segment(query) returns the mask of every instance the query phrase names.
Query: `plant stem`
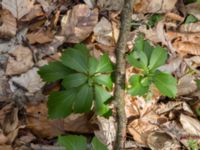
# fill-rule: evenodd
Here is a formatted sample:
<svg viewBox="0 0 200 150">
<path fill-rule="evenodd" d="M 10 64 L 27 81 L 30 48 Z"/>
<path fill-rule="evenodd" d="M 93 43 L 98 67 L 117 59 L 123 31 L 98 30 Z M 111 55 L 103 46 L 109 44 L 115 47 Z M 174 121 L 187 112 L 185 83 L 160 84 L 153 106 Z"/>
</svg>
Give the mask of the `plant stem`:
<svg viewBox="0 0 200 150">
<path fill-rule="evenodd" d="M 125 77 L 126 59 L 125 61 L 126 46 L 127 40 L 129 36 L 131 22 L 132 8 L 133 0 L 124 0 L 124 4 L 123 9 L 121 15 L 121 24 L 119 37 L 116 48 L 115 53 L 116 51 L 116 75 L 115 88 L 114 97 L 117 104 L 117 125 L 118 125 L 117 129 L 116 142 L 114 146 L 115 147 L 114 150 L 120 150 L 124 149 L 126 138 L 126 127 L 127 121 L 125 111 L 125 102 L 124 98 L 125 94 Z"/>
</svg>

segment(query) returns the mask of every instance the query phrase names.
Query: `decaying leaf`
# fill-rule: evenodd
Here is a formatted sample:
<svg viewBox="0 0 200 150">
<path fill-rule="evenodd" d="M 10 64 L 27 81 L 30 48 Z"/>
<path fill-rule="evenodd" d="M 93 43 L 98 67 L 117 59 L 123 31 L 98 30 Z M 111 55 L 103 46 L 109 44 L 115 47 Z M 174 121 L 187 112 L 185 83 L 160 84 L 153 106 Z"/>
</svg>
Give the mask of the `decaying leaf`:
<svg viewBox="0 0 200 150">
<path fill-rule="evenodd" d="M 94 28 L 93 30 L 94 34 L 95 40 L 100 43 L 108 46 L 113 46 L 115 42 L 114 37 L 113 39 L 112 27 L 111 23 L 104 17 L 103 17 Z"/>
<path fill-rule="evenodd" d="M 177 1 L 178 0 L 136 0 L 134 3 L 134 7 L 133 5 L 134 11 L 135 11 L 139 13 L 161 13 L 170 11 L 174 8 Z"/>
<path fill-rule="evenodd" d="M 13 150 L 13 148 L 9 145 L 0 145 L 0 149 L 5 150 Z"/>
<path fill-rule="evenodd" d="M 0 10 L 0 23 L 1 21 L 0 26 L 0 37 L 7 38 L 8 38 L 12 37 L 16 35 L 17 27 L 17 25 L 16 20 L 8 10 L 2 9 L 4 10 Z"/>
<path fill-rule="evenodd" d="M 44 83 L 40 77 L 37 72 L 40 69 L 36 68 L 34 68 L 25 73 L 20 75 L 19 77 L 13 77 L 11 78 L 11 82 L 13 82 L 15 84 L 19 85 L 25 89 L 30 93 L 28 94 L 32 94 L 40 90 L 41 90 L 41 89 L 44 85 Z"/>
<path fill-rule="evenodd" d="M 200 32 L 200 22 L 195 22 L 197 23 L 182 24 L 180 27 L 179 31 L 182 32 L 188 32 L 193 33 Z"/>
<path fill-rule="evenodd" d="M 54 37 L 52 32 L 48 31 L 38 30 L 40 31 L 28 33 L 26 36 L 29 41 L 30 44 L 34 44 L 37 43 L 42 44 L 51 42 L 53 40 L 53 36 Z"/>
<path fill-rule="evenodd" d="M 88 6 L 83 4 L 79 4 L 79 5 L 74 6 L 72 10 L 69 10 L 65 16 L 63 17 L 61 22 L 62 26 L 62 30 L 63 36 L 64 34 L 66 38 L 66 42 L 74 43 L 78 43 L 86 39 L 90 34 L 93 30 L 94 26 L 97 24 L 98 18 L 98 9 L 96 9 L 90 10 Z"/>
<path fill-rule="evenodd" d="M 124 0 L 114 0 L 116 1 L 110 0 L 97 0 L 97 4 L 100 8 L 102 10 L 119 11 L 121 11 L 123 4 Z"/>
<path fill-rule="evenodd" d="M 34 0 L 2 0 L 2 4 L 3 8 L 4 8 L 10 11 L 14 17 L 18 19 L 18 20 L 21 19 L 24 15 L 28 14 L 33 6 Z"/>
<path fill-rule="evenodd" d="M 157 132 L 153 132 L 148 135 L 147 141 L 148 145 L 151 149 L 152 150 L 166 150 L 179 149 L 180 147 L 180 145 L 177 140 L 172 138 L 171 136 L 164 132 L 160 132 L 156 131 Z"/>
<path fill-rule="evenodd" d="M 195 135 L 200 136 L 200 130 L 199 125 L 200 127 L 200 122 L 198 120 L 186 115 L 182 114 L 180 116 L 180 121 L 184 130 L 190 135 Z"/>
<path fill-rule="evenodd" d="M 186 95 L 191 93 L 195 91 L 196 89 L 197 91 L 197 86 L 195 81 L 195 77 L 190 74 L 188 74 L 179 79 L 177 87 L 177 91 L 178 89 L 177 95 Z"/>
<path fill-rule="evenodd" d="M 16 46 L 15 50 L 11 52 L 10 53 L 6 70 L 6 75 L 15 75 L 26 72 L 29 69 L 33 66 L 32 53 L 30 49 L 26 47 L 19 45 L 20 46 Z"/>
<path fill-rule="evenodd" d="M 195 3 L 188 4 L 186 7 L 186 9 L 187 13 L 191 14 L 197 18 L 198 19 L 200 19 L 200 3 L 199 2 L 195 2 Z"/>
</svg>

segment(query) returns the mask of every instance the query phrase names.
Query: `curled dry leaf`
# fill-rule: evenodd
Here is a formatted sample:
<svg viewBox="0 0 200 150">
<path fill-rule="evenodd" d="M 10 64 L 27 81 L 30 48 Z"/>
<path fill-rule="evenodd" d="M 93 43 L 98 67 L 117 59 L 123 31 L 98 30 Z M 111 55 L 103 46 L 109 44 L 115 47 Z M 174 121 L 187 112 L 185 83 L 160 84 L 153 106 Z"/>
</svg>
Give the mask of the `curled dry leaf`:
<svg viewBox="0 0 200 150">
<path fill-rule="evenodd" d="M 20 74 L 25 72 L 33 66 L 32 53 L 30 49 L 26 47 L 19 45 L 20 46 L 16 46 L 15 50 L 11 52 L 10 53 L 6 70 L 6 75 L 15 75 Z"/>
<path fill-rule="evenodd" d="M 101 19 L 95 27 L 94 26 L 93 33 L 94 31 L 94 36 L 95 40 L 101 44 L 103 44 L 109 46 L 113 46 L 115 42 L 113 36 L 112 30 L 112 26 L 110 22 L 104 17 L 101 18 Z"/>
<path fill-rule="evenodd" d="M 200 122 L 198 120 L 186 115 L 182 114 L 180 116 L 180 121 L 184 130 L 190 135 L 195 135 L 200 136 L 200 127 L 199 129 L 200 125 Z"/>
<path fill-rule="evenodd" d="M 41 89 L 44 85 L 44 83 L 40 77 L 37 72 L 40 69 L 36 68 L 34 68 L 25 73 L 20 75 L 19 77 L 12 77 L 10 81 L 15 84 L 19 85 L 28 91 L 28 94 L 32 94 L 36 92 L 41 90 Z"/>
<path fill-rule="evenodd" d="M 97 24 L 98 18 L 98 9 L 94 8 L 96 9 L 91 10 L 88 6 L 83 4 L 80 4 L 75 6 L 74 5 L 73 9 L 68 11 L 66 15 L 62 18 L 61 22 L 62 30 L 62 34 L 65 35 L 66 39 L 66 42 L 73 43 L 79 43 L 84 40 L 90 35 L 93 30 L 94 26 Z"/>
<path fill-rule="evenodd" d="M 180 149 L 180 145 L 178 141 L 175 139 L 174 139 L 168 134 L 164 132 L 163 132 L 155 131 L 157 132 L 153 132 L 148 135 L 147 142 L 148 146 L 152 149 L 150 150 L 165 150 Z"/>
<path fill-rule="evenodd" d="M 0 23 L 1 21 L 0 26 L 0 37 L 4 38 L 8 38 L 12 37 L 16 35 L 17 27 L 17 25 L 16 20 L 8 10 L 2 9 L 4 10 L 0 10 Z"/>
<path fill-rule="evenodd" d="M 2 4 L 3 8 L 4 8 L 10 11 L 14 17 L 18 19 L 18 20 L 20 19 L 27 14 L 28 14 L 33 6 L 34 0 L 2 0 Z"/>
<path fill-rule="evenodd" d="M 139 13 L 162 13 L 171 11 L 175 6 L 175 5 L 177 1 L 178 0 L 136 0 L 134 3 L 133 7 L 134 11 L 135 11 Z"/>
<path fill-rule="evenodd" d="M 186 10 L 188 14 L 191 14 L 197 18 L 200 19 L 200 3 L 199 2 L 195 2 L 195 3 L 188 4 L 186 7 Z"/>
<path fill-rule="evenodd" d="M 40 31 L 28 33 L 26 36 L 29 41 L 30 44 L 34 44 L 37 43 L 42 44 L 47 43 L 52 41 L 54 36 L 52 32 L 48 31 L 38 30 Z"/>
<path fill-rule="evenodd" d="M 195 77 L 193 75 L 189 74 L 186 75 L 179 79 L 177 87 L 178 93 L 177 91 L 177 95 L 186 95 L 191 93 L 197 90 L 197 86 L 195 81 Z"/>
</svg>

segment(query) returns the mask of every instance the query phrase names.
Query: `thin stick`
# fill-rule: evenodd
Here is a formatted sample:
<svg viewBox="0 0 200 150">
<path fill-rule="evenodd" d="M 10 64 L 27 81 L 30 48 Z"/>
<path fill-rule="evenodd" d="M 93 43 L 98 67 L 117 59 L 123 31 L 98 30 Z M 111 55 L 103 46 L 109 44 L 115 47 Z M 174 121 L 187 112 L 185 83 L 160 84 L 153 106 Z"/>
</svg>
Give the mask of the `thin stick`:
<svg viewBox="0 0 200 150">
<path fill-rule="evenodd" d="M 126 59 L 125 61 L 126 46 L 127 40 L 129 36 L 131 20 L 133 1 L 134 0 L 124 0 L 124 4 L 123 9 L 121 15 L 121 24 L 119 37 L 116 48 L 116 73 L 115 90 L 114 94 L 115 100 L 117 103 L 117 126 L 118 124 L 116 142 L 114 148 L 116 150 L 123 150 L 125 145 L 126 137 L 126 125 L 127 123 L 125 111 L 125 103 L 124 99 L 125 93 L 125 75 Z"/>
</svg>

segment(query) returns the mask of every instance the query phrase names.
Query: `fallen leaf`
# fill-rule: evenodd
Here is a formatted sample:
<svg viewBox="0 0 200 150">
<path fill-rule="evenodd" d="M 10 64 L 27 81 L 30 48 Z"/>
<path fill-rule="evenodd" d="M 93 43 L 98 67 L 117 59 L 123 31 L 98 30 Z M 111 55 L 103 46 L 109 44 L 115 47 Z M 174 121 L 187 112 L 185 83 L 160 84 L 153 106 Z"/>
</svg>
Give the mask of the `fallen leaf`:
<svg viewBox="0 0 200 150">
<path fill-rule="evenodd" d="M 98 23 L 94 28 L 93 30 L 94 34 L 94 36 L 95 40 L 101 44 L 103 44 L 109 46 L 113 46 L 115 43 L 115 39 L 114 41 L 112 30 L 112 26 L 110 22 L 104 17 L 102 17 L 100 21 Z"/>
<path fill-rule="evenodd" d="M 13 150 L 13 148 L 9 145 L 0 145 L 0 149 L 3 150 Z"/>
<path fill-rule="evenodd" d="M 172 149 L 176 150 L 181 148 L 181 147 L 177 140 L 172 138 L 171 136 L 164 132 L 160 132 L 156 131 L 157 132 L 153 132 L 148 135 L 147 142 L 148 146 L 152 149 L 150 150 L 172 150 Z"/>
<path fill-rule="evenodd" d="M 8 140 L 8 139 L 3 133 L 3 131 L 0 131 L 0 145 L 6 144 Z"/>
<path fill-rule="evenodd" d="M 88 6 L 83 4 L 81 4 L 74 6 L 73 9 L 68 11 L 66 15 L 62 18 L 61 22 L 62 28 L 62 34 L 65 35 L 66 39 L 66 42 L 73 43 L 79 43 L 87 38 L 92 32 L 94 27 L 97 23 L 98 19 L 98 9 L 96 9 L 90 10 Z"/>
<path fill-rule="evenodd" d="M 175 6 L 175 5 L 177 1 L 178 0 L 136 0 L 134 3 L 133 7 L 134 11 L 136 11 L 138 13 L 162 13 L 171 11 Z"/>
<path fill-rule="evenodd" d="M 200 3 L 198 2 L 194 2 L 196 3 L 191 3 L 187 5 L 186 6 L 186 10 L 188 14 L 190 14 L 194 16 L 199 20 L 200 18 Z"/>
<path fill-rule="evenodd" d="M 44 83 L 40 77 L 37 72 L 40 69 L 36 68 L 34 68 L 25 73 L 20 75 L 19 77 L 12 77 L 10 81 L 15 84 L 18 84 L 19 85 L 28 91 L 28 94 L 32 94 L 36 92 L 41 90 L 41 89 L 44 85 Z"/>
<path fill-rule="evenodd" d="M 114 0 L 116 1 L 110 0 L 98 0 L 97 2 L 97 6 L 99 6 L 99 8 L 103 11 L 107 10 L 110 11 L 121 11 L 123 6 L 124 0 Z"/>
<path fill-rule="evenodd" d="M 28 33 L 26 36 L 29 41 L 30 44 L 34 44 L 37 43 L 42 44 L 51 42 L 53 40 L 53 36 L 54 37 L 52 32 L 48 31 L 38 30 L 40 31 Z"/>
<path fill-rule="evenodd" d="M 34 0 L 2 0 L 2 4 L 3 8 L 4 8 L 10 11 L 14 17 L 18 19 L 18 20 L 21 19 L 24 15 L 28 14 L 33 6 Z"/>
<path fill-rule="evenodd" d="M 16 35 L 17 27 L 17 25 L 16 20 L 8 10 L 2 9 L 4 10 L 0 10 L 0 23 L 1 21 L 0 28 L 0 34 L 1 38 L 8 38 L 12 37 Z"/>
<path fill-rule="evenodd" d="M 30 49 L 26 47 L 19 45 L 20 46 L 16 46 L 15 50 L 11 52 L 10 53 L 6 70 L 6 75 L 15 75 L 20 74 L 25 72 L 33 66 L 32 53 Z"/>
<path fill-rule="evenodd" d="M 200 32 L 200 22 L 195 22 L 197 23 L 182 24 L 180 27 L 179 31 L 182 32 L 192 32 L 193 33 Z"/>
</svg>

